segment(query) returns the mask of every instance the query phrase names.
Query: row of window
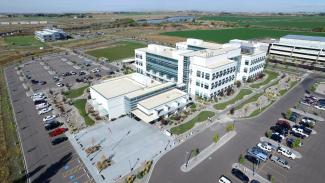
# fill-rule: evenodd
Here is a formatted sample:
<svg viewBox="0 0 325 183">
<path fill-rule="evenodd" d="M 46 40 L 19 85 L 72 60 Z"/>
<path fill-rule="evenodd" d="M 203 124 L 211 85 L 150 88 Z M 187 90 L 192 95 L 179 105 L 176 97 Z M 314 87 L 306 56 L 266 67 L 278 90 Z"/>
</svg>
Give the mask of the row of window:
<svg viewBox="0 0 325 183">
<path fill-rule="evenodd" d="M 233 67 L 222 70 L 224 71 L 217 72 L 212 74 L 212 80 L 214 80 L 218 78 L 219 77 L 221 77 L 234 72 L 236 71 L 236 67 L 234 65 Z M 206 78 L 204 79 L 210 80 L 210 75 L 209 73 L 205 73 L 198 70 L 196 74 L 197 77 Z"/>
<path fill-rule="evenodd" d="M 264 56 L 262 57 L 261 57 L 251 60 L 251 63 L 249 64 L 249 60 L 245 60 L 245 65 L 249 65 L 253 65 L 265 60 L 266 57 Z"/>
<path fill-rule="evenodd" d="M 217 87 L 229 82 L 234 80 L 235 79 L 235 75 L 234 75 L 227 77 L 221 80 L 215 82 L 211 84 L 211 89 L 217 88 Z M 196 82 L 196 86 L 198 86 L 205 89 L 209 89 L 209 84 L 207 83 L 200 82 L 198 79 Z"/>
<path fill-rule="evenodd" d="M 137 61 L 135 61 L 136 65 L 143 66 L 143 63 L 139 61 L 135 60 Z"/>
<path fill-rule="evenodd" d="M 258 65 L 253 67 L 249 69 L 249 73 L 253 72 L 257 70 L 258 70 L 264 66 L 264 64 L 260 64 Z"/>
<path fill-rule="evenodd" d="M 206 98 L 206 99 L 211 98 L 218 95 L 222 92 L 226 91 L 227 89 L 232 87 L 234 85 L 230 85 L 228 86 L 223 88 L 210 94 L 210 97 L 209 94 L 201 92 L 198 90 L 195 91 L 195 95 L 200 96 Z"/>
<path fill-rule="evenodd" d="M 142 59 L 142 54 L 137 54 L 136 52 L 135 56 L 136 58 L 141 59 Z"/>
</svg>

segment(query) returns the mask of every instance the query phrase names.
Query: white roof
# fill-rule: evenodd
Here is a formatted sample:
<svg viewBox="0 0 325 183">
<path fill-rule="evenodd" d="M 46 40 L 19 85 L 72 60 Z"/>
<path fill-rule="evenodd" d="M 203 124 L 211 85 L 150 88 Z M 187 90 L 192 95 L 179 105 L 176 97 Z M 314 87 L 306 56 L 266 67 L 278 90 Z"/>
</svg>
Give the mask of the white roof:
<svg viewBox="0 0 325 183">
<path fill-rule="evenodd" d="M 176 48 L 164 46 L 161 45 L 149 44 L 148 47 L 136 49 L 136 50 L 141 51 L 148 53 L 154 54 L 169 58 L 175 59 L 177 60 L 179 55 L 184 53 L 191 52 L 191 50 L 177 50 Z"/>
<path fill-rule="evenodd" d="M 159 118 L 157 117 L 159 116 L 156 116 L 152 114 L 153 115 L 148 115 L 142 112 L 141 110 L 137 109 L 136 110 L 132 110 L 134 111 L 130 112 L 139 118 L 143 121 L 147 123 L 151 122 Z"/>
<path fill-rule="evenodd" d="M 170 86 L 174 85 L 174 83 L 170 82 L 166 82 L 168 83 L 162 83 L 164 84 L 157 85 L 150 87 L 144 88 L 140 90 L 135 91 L 126 95 L 126 97 L 131 98 L 129 99 L 144 95 L 145 94 L 155 91 L 157 91 Z"/>
<path fill-rule="evenodd" d="M 91 87 L 93 89 L 99 93 L 104 97 L 108 99 L 128 94 L 129 93 L 143 89 L 147 87 L 151 87 L 162 84 L 160 82 L 153 80 L 150 79 L 150 82 L 144 83 L 146 82 L 141 82 L 145 79 L 149 79 L 145 76 L 141 75 L 137 73 L 132 73 L 134 74 L 131 74 L 115 78 L 107 80 L 100 84 L 95 85 Z"/>
<path fill-rule="evenodd" d="M 141 101 L 138 104 L 142 106 L 147 109 L 153 109 L 167 103 L 175 100 L 182 97 L 186 96 L 188 95 L 184 92 L 177 89 L 173 89 L 155 96 L 149 98 Z"/>
</svg>

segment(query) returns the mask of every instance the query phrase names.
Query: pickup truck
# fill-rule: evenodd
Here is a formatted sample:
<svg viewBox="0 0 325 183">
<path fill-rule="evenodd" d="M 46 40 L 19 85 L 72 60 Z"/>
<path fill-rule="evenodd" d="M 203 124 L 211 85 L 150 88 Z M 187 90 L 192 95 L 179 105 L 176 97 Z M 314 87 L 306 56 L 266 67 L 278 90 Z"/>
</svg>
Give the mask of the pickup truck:
<svg viewBox="0 0 325 183">
<path fill-rule="evenodd" d="M 303 129 L 299 128 L 292 128 L 292 130 L 293 132 L 301 134 L 302 136 L 309 137 L 309 135 L 305 133 Z"/>
</svg>

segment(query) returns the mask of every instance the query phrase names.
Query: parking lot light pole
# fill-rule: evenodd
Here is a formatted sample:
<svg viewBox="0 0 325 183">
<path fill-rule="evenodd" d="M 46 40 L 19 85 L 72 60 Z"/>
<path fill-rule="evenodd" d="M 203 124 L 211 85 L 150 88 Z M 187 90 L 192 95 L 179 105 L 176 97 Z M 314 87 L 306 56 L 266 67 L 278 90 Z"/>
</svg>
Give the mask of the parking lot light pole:
<svg viewBox="0 0 325 183">
<path fill-rule="evenodd" d="M 189 153 L 190 152 L 186 152 L 185 157 L 185 167 L 187 167 L 187 156 Z"/>
</svg>

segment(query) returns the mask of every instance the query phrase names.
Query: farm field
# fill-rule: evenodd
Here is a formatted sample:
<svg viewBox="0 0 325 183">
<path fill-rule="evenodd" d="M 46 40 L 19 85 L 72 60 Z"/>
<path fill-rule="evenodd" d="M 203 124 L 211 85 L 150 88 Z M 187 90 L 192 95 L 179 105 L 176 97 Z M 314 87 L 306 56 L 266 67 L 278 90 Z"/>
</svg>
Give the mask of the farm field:
<svg viewBox="0 0 325 183">
<path fill-rule="evenodd" d="M 112 47 L 109 47 L 91 50 L 86 52 L 86 53 L 96 57 L 98 58 L 100 57 L 104 57 L 112 61 L 135 56 L 134 55 L 134 49 L 143 47 L 147 46 L 145 44 L 133 42 L 120 42 L 118 43 Z"/>
<path fill-rule="evenodd" d="M 321 27 L 325 27 L 325 16 L 281 16 L 277 15 L 273 16 L 252 16 L 234 15 L 231 15 L 227 16 L 204 16 L 199 19 L 205 20 L 222 21 L 230 23 L 234 23 L 235 25 L 242 26 L 266 27 L 274 28 L 289 29 L 311 30 L 312 29 Z"/>
<path fill-rule="evenodd" d="M 45 46 L 45 44 L 38 40 L 33 36 L 14 36 L 10 37 L 5 37 L 4 39 L 5 43 L 11 47 L 15 48 L 15 47 L 19 48 L 20 47 L 40 47 Z"/>
<path fill-rule="evenodd" d="M 161 34 L 164 35 L 189 38 L 195 38 L 202 39 L 206 41 L 210 41 L 222 43 L 225 43 L 232 39 L 240 39 L 249 40 L 254 39 L 273 38 L 277 38 L 290 34 L 295 34 L 315 36 L 325 36 L 325 33 L 308 32 L 298 31 L 273 30 L 273 29 L 250 28 L 232 28 L 232 29 L 210 30 L 196 30 L 182 31 L 166 32 Z"/>
</svg>

